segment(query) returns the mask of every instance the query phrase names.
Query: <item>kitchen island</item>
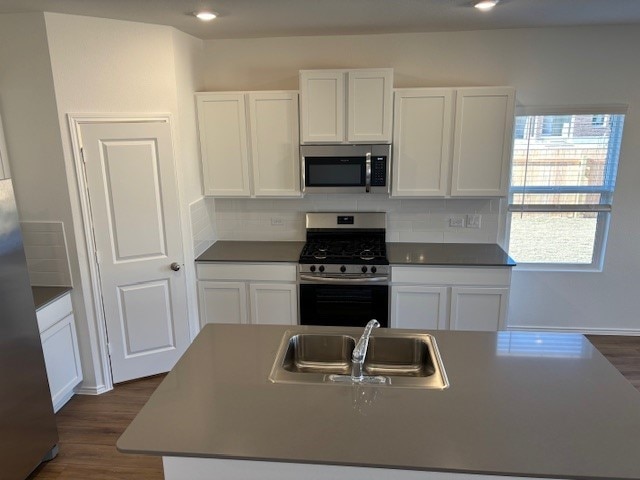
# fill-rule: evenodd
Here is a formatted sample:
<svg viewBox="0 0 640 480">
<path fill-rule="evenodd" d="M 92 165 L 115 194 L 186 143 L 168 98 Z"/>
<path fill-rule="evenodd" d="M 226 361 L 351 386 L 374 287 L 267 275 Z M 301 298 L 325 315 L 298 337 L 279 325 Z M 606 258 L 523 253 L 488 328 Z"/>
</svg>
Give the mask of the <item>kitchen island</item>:
<svg viewBox="0 0 640 480">
<path fill-rule="evenodd" d="M 386 385 L 312 384 L 272 383 L 268 378 L 285 331 L 318 332 L 324 327 L 207 325 L 118 441 L 119 451 L 163 456 L 166 479 L 339 479 L 483 479 L 488 476 L 570 479 L 639 479 L 640 471 L 640 395 L 581 334 L 434 332 L 450 385 L 446 390 L 405 388 Z M 359 329 L 327 328 L 323 331 L 358 333 Z"/>
</svg>

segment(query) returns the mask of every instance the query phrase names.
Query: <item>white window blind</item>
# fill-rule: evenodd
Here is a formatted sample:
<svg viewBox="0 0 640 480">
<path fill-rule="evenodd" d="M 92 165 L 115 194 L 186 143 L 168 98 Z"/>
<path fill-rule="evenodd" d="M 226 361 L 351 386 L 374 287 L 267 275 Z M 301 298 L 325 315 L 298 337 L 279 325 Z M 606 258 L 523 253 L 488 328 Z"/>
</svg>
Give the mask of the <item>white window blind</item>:
<svg viewBox="0 0 640 480">
<path fill-rule="evenodd" d="M 624 118 L 624 114 L 612 114 L 600 115 L 592 113 L 576 115 L 556 115 L 518 116 L 516 120 L 510 194 L 509 211 L 536 212 L 564 211 L 579 212 L 610 211 L 616 176 Z M 597 116 L 603 125 L 594 125 L 592 119 Z"/>
</svg>

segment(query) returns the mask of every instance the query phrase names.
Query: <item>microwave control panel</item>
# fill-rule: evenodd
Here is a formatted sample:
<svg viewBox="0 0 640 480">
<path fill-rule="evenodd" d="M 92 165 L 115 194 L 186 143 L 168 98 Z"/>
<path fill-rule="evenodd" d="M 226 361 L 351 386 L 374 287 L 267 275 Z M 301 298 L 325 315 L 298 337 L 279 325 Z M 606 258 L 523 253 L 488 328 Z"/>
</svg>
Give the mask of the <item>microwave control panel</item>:
<svg viewBox="0 0 640 480">
<path fill-rule="evenodd" d="M 383 156 L 376 156 L 372 158 L 372 171 L 371 186 L 379 186 L 383 187 L 386 186 L 386 171 L 387 157 Z"/>
</svg>

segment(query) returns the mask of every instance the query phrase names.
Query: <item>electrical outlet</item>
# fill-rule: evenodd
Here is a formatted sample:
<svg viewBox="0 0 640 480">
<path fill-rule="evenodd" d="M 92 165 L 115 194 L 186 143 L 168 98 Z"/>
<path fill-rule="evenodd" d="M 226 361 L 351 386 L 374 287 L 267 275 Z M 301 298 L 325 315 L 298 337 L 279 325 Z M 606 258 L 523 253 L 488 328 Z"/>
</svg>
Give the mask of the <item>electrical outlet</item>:
<svg viewBox="0 0 640 480">
<path fill-rule="evenodd" d="M 449 217 L 449 227 L 456 228 L 464 228 L 465 219 L 462 217 Z"/>
<path fill-rule="evenodd" d="M 466 226 L 467 228 L 480 229 L 481 227 L 481 215 L 479 214 L 470 214 L 466 216 Z"/>
<path fill-rule="evenodd" d="M 271 225 L 274 226 L 282 226 L 283 224 L 284 223 L 282 218 L 278 217 L 271 217 Z"/>
</svg>

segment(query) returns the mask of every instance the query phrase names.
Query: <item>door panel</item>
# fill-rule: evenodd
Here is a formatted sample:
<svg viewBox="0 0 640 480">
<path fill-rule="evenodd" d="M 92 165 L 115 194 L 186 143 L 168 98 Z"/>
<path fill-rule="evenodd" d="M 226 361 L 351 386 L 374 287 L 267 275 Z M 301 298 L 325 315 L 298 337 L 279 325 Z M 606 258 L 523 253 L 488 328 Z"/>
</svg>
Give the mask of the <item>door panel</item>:
<svg viewBox="0 0 640 480">
<path fill-rule="evenodd" d="M 114 262 L 132 260 L 166 255 L 166 242 L 164 221 L 162 216 L 161 189 L 159 182 L 158 154 L 156 142 L 144 139 L 137 141 L 106 141 L 102 143 L 102 161 L 105 169 L 104 176 L 106 183 L 104 190 L 107 196 L 107 207 L 109 211 L 109 225 L 114 243 L 112 247 Z M 142 224 L 145 229 L 139 229 Z"/>
<path fill-rule="evenodd" d="M 189 344 L 189 333 L 186 306 L 186 290 L 183 272 L 170 270 L 171 263 L 183 264 L 183 256 L 170 126 L 167 122 L 114 123 L 83 123 L 80 129 L 99 268 L 103 307 L 109 340 L 113 379 L 115 383 L 170 370 Z"/>
<path fill-rule="evenodd" d="M 125 349 L 125 359 L 138 355 L 149 355 L 164 349 L 175 348 L 175 342 L 173 334 L 173 319 L 170 314 L 170 296 L 168 279 L 127 286 L 119 286 L 119 295 L 120 317 Z"/>
</svg>

